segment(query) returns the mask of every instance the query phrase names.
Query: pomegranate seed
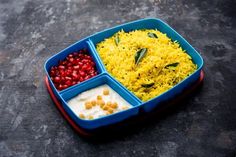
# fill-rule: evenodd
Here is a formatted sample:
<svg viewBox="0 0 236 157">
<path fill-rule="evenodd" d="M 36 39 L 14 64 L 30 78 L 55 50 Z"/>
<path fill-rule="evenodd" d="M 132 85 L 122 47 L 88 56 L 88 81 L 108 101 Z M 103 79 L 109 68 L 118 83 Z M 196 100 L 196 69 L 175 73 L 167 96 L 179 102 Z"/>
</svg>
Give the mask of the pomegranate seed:
<svg viewBox="0 0 236 157">
<path fill-rule="evenodd" d="M 78 80 L 79 76 L 78 74 L 74 73 L 72 73 L 72 76 L 73 80 Z"/>
<path fill-rule="evenodd" d="M 62 70 L 59 72 L 61 76 L 65 76 L 65 72 Z"/>
<path fill-rule="evenodd" d="M 61 65 L 58 67 L 60 70 L 64 70 L 65 68 L 65 66 Z"/>
<path fill-rule="evenodd" d="M 50 76 L 55 76 L 55 71 L 53 70 L 50 71 Z"/>
<path fill-rule="evenodd" d="M 69 62 L 73 63 L 74 62 L 74 58 L 69 58 Z"/>
<path fill-rule="evenodd" d="M 89 78 L 88 74 L 87 76 L 85 76 L 84 80 L 90 79 Z"/>
<path fill-rule="evenodd" d="M 78 62 L 79 67 L 80 66 L 83 66 L 83 63 L 82 62 Z"/>
<path fill-rule="evenodd" d="M 68 88 L 68 85 L 64 84 L 63 87 L 63 89 Z"/>
<path fill-rule="evenodd" d="M 73 83 L 69 80 L 68 80 L 64 83 L 69 86 Z"/>
<path fill-rule="evenodd" d="M 67 66 L 68 68 L 66 69 L 73 69 L 72 65 L 73 67 L 73 64 L 72 63 L 68 63 Z M 70 67 L 72 68 L 69 68 Z"/>
<path fill-rule="evenodd" d="M 79 79 L 80 82 L 84 81 L 84 79 L 85 78 L 81 77 Z"/>
<path fill-rule="evenodd" d="M 61 77 L 61 81 L 59 82 L 64 82 L 65 81 L 65 77 Z"/>
<path fill-rule="evenodd" d="M 67 69 L 69 70 L 73 70 L 73 67 L 72 66 L 68 66 Z"/>
<path fill-rule="evenodd" d="M 59 83 L 58 90 L 62 90 L 63 88 L 64 87 L 60 84 Z"/>
<path fill-rule="evenodd" d="M 84 64 L 81 69 L 85 71 L 88 67 L 88 65 Z"/>
<path fill-rule="evenodd" d="M 55 78 L 54 76 L 54 81 L 57 83 L 59 83 L 61 79 L 59 78 L 61 77 L 56 76 Z"/>
<path fill-rule="evenodd" d="M 80 76 L 84 77 L 86 75 L 84 71 L 79 71 Z"/>
<path fill-rule="evenodd" d="M 70 80 L 69 81 L 73 79 L 72 78 L 67 76 L 66 75 L 65 80 L 68 80 L 66 81 Z"/>
<path fill-rule="evenodd" d="M 77 70 L 81 67 L 78 65 L 77 65 L 72 67 L 76 70 Z"/>
</svg>

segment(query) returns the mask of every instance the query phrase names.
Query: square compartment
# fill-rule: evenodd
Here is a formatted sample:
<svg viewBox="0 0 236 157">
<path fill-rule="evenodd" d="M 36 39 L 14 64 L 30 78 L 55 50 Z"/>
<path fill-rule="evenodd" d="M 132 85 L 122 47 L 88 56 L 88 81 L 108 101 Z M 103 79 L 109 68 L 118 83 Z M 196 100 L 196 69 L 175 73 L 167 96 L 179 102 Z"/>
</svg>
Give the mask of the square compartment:
<svg viewBox="0 0 236 157">
<path fill-rule="evenodd" d="M 87 49 L 87 50 L 89 54 L 93 59 L 96 65 L 96 69 L 98 73 L 98 75 L 93 77 L 97 77 L 100 74 L 104 72 L 104 70 L 98 61 L 97 57 L 95 57 L 94 51 L 92 51 L 90 46 L 89 45 L 87 40 L 85 38 L 84 40 L 77 42 L 74 44 L 65 49 L 58 53 L 53 56 L 47 60 L 44 67 L 47 75 L 49 79 L 50 86 L 51 86 L 54 93 L 56 94 L 57 98 L 59 98 L 59 93 L 63 92 L 64 91 L 68 90 L 74 87 L 75 85 L 69 87 L 60 91 L 57 90 L 52 81 L 50 77 L 49 72 L 52 66 L 56 66 L 60 60 L 64 60 L 68 55 L 74 52 L 77 52 L 82 49 Z M 79 83 L 82 84 L 89 80 L 89 79 Z"/>
<path fill-rule="evenodd" d="M 62 104 L 65 110 L 68 114 L 77 124 L 83 128 L 88 129 L 92 129 L 111 124 L 121 121 L 130 117 L 138 114 L 139 112 L 139 107 L 141 103 L 141 102 L 128 91 L 124 88 L 115 82 L 113 78 L 107 74 L 102 74 L 101 76 L 95 77 L 83 84 L 78 84 L 73 88 L 62 92 L 61 95 Z M 104 84 L 106 84 L 110 87 L 116 92 L 125 100 L 129 103 L 132 107 L 126 110 L 120 111 L 116 113 L 102 117 L 91 120 L 85 120 L 78 117 L 71 109 L 67 103 L 67 101 L 68 101 L 79 94 L 90 89 L 91 89 Z"/>
</svg>

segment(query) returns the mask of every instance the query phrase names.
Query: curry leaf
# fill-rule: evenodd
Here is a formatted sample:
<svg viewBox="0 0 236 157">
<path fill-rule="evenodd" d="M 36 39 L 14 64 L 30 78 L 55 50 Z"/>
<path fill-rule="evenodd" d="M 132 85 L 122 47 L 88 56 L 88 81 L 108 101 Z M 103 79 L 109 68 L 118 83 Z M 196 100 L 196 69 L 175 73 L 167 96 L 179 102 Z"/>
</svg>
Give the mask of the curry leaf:
<svg viewBox="0 0 236 157">
<path fill-rule="evenodd" d="M 151 38 L 158 38 L 158 36 L 154 33 L 148 32 L 148 36 Z"/>
<path fill-rule="evenodd" d="M 143 84 L 140 86 L 147 88 L 153 87 L 152 86 L 156 83 L 150 83 L 148 84 Z"/>
<path fill-rule="evenodd" d="M 120 41 L 120 39 L 118 35 L 116 35 L 115 40 L 116 45 L 118 46 L 118 45 Z"/>
<path fill-rule="evenodd" d="M 174 67 L 176 67 L 180 64 L 177 62 L 173 63 L 172 63 L 165 66 L 165 68 Z"/>
<path fill-rule="evenodd" d="M 139 50 L 138 50 L 135 55 L 135 64 L 138 65 L 138 64 L 145 55 L 147 51 L 147 48 L 143 48 Z"/>
</svg>

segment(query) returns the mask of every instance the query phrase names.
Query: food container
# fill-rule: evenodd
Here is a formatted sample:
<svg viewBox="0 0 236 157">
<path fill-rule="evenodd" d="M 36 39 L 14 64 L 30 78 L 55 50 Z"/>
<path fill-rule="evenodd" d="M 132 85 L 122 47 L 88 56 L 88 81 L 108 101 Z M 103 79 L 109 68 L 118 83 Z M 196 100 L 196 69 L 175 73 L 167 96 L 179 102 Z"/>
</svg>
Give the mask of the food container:
<svg viewBox="0 0 236 157">
<path fill-rule="evenodd" d="M 97 128 L 119 122 L 123 120 L 139 114 L 141 112 L 150 112 L 160 104 L 168 100 L 173 98 L 184 90 L 188 88 L 191 84 L 199 79 L 201 70 L 203 66 L 203 60 L 199 53 L 181 36 L 167 24 L 160 20 L 152 18 L 148 18 L 135 21 L 120 25 L 97 33 L 81 40 L 72 45 L 58 53 L 53 56 L 46 61 L 45 65 L 45 69 L 49 82 L 51 88 L 53 92 L 57 99 L 61 102 L 62 106 L 66 112 L 75 123 L 82 128 L 91 130 Z M 198 67 L 196 71 L 179 83 L 172 88 L 158 96 L 148 101 L 144 102 L 138 98 L 125 87 L 121 84 L 107 72 L 105 67 L 96 50 L 95 45 L 105 39 L 110 37 L 121 29 L 127 32 L 134 30 L 143 29 L 156 29 L 163 33 L 166 33 L 168 37 L 173 40 L 177 40 L 182 48 L 190 55 L 193 61 Z M 91 120 L 85 120 L 78 117 L 69 107 L 67 103 L 68 100 L 82 92 L 93 88 L 103 84 L 107 84 L 128 102 L 133 106 L 131 108 L 123 111 L 99 118 Z M 98 75 L 89 79 L 85 81 L 60 91 L 57 90 L 49 76 L 49 71 L 51 67 L 57 65 L 59 61 L 64 59 L 67 55 L 73 52 L 80 50 L 86 48 L 89 52 L 95 62 L 98 73 Z"/>
</svg>

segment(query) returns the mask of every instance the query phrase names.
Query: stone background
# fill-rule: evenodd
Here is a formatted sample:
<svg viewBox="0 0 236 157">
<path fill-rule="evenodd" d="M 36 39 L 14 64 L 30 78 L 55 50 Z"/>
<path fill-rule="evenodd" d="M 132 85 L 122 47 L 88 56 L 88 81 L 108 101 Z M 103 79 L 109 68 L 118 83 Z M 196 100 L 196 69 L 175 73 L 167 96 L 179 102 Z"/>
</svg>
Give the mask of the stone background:
<svg viewBox="0 0 236 157">
<path fill-rule="evenodd" d="M 89 157 L 98 156 L 148 156 L 171 157 L 235 157 L 236 153 L 236 63 L 236 0 L 230 0 L 201 1 L 195 0 L 127 0 L 121 1 L 101 0 L 5 0 L 0 0 L 0 157 L 7 157 L 50 156 L 59 157 L 66 156 L 70 157 L 75 156 Z M 158 119 L 154 119 L 152 123 L 140 127 L 131 133 L 104 140 L 89 140 L 82 138 L 68 125 L 54 105 L 44 85 L 43 78 L 45 74 L 43 66 L 46 59 L 78 40 L 99 31 L 112 26 L 145 17 L 155 17 L 164 20 L 188 40 L 201 54 L 205 60 L 204 70 L 206 75 L 203 86 L 200 90 L 180 104 L 175 110 Z"/>
</svg>

